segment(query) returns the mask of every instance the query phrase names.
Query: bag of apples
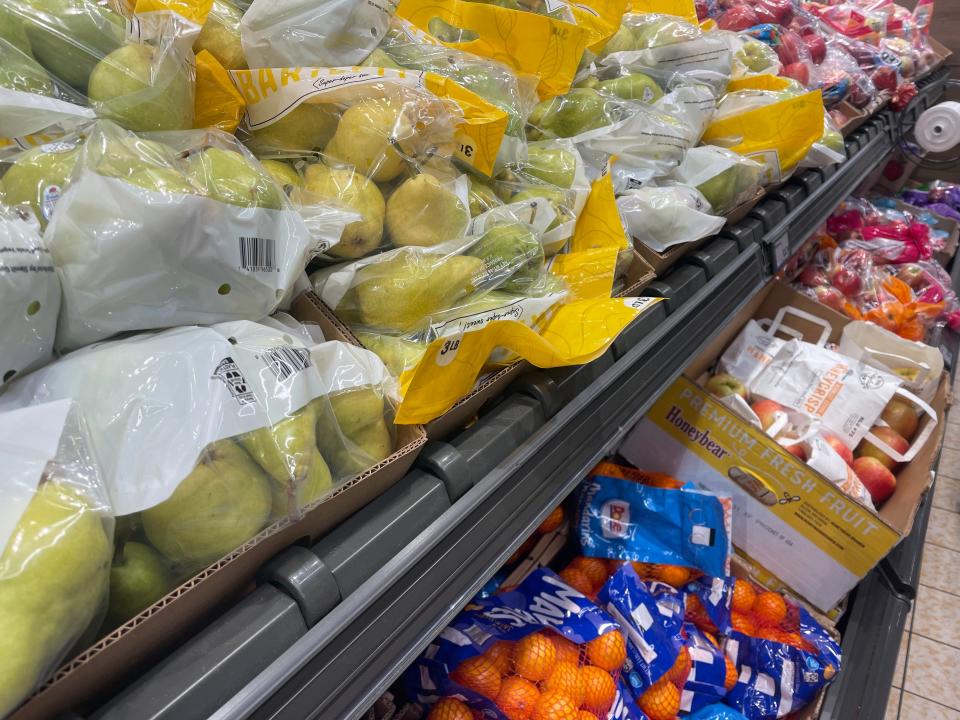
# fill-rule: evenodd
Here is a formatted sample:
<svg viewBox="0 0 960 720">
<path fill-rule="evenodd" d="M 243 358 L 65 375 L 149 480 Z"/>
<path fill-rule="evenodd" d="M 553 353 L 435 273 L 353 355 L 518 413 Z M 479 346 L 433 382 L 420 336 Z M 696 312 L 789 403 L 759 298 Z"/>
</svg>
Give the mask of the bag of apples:
<svg viewBox="0 0 960 720">
<path fill-rule="evenodd" d="M 548 569 L 535 570 L 517 587 L 469 605 L 431 644 L 407 672 L 405 679 L 408 695 L 431 708 L 427 720 L 469 720 L 480 717 L 490 720 L 641 720 L 641 716 L 625 702 L 617 684 L 627 654 L 625 639 L 619 623 Z"/>
</svg>

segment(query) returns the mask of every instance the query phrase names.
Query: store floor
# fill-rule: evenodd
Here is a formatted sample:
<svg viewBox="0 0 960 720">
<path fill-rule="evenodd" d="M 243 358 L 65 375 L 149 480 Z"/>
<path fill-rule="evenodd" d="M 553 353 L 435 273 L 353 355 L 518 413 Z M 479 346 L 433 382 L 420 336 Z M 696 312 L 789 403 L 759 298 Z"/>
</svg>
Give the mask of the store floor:
<svg viewBox="0 0 960 720">
<path fill-rule="evenodd" d="M 914 608 L 906 623 L 885 720 L 960 720 L 960 686 L 955 677 L 960 664 L 960 517 L 960 406 L 955 406 L 949 414 L 939 475 L 936 480 L 933 506 L 924 548 L 920 590 Z M 953 389 L 955 399 L 960 396 L 960 381 Z"/>
</svg>

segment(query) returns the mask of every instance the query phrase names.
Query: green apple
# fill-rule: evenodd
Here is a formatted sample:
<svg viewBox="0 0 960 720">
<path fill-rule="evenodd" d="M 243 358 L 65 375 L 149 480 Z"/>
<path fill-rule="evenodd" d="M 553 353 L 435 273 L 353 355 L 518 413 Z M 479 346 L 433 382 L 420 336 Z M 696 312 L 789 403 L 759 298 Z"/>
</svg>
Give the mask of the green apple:
<svg viewBox="0 0 960 720">
<path fill-rule="evenodd" d="M 124 542 L 115 557 L 110 572 L 109 606 L 107 616 L 107 625 L 112 628 L 120 625 L 132 618 L 164 596 L 172 587 L 171 574 L 163 556 L 150 546 L 137 542 L 130 541 Z"/>
<path fill-rule="evenodd" d="M 174 52 L 163 52 L 147 44 L 128 44 L 112 52 L 100 61 L 90 74 L 88 92 L 91 106 L 99 116 L 111 119 L 128 129 L 137 132 L 183 130 L 192 128 L 194 107 L 194 85 L 189 69 Z"/>
<path fill-rule="evenodd" d="M 9 7 L 25 18 L 25 27 L 35 59 L 55 77 L 86 95 L 90 76 L 98 62 L 123 44 L 126 31 L 126 23 L 123 17 L 111 9 L 108 3 L 88 0 L 11 0 Z"/>
</svg>

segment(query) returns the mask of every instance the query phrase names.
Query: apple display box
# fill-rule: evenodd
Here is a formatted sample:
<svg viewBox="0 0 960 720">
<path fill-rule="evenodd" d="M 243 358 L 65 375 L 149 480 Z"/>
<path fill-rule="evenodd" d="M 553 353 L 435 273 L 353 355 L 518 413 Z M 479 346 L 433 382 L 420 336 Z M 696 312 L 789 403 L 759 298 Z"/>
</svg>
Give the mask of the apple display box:
<svg viewBox="0 0 960 720">
<path fill-rule="evenodd" d="M 625 440 L 619 452 L 638 468 L 669 473 L 710 491 L 732 496 L 734 503 L 733 542 L 741 551 L 821 611 L 830 612 L 859 581 L 910 532 L 920 502 L 932 483 L 931 467 L 942 438 L 943 424 L 939 423 L 920 448 L 914 459 L 899 470 L 895 493 L 876 511 L 842 492 L 839 487 L 785 450 L 782 446 L 704 391 L 697 383 L 706 378 L 708 370 L 750 319 L 773 319 L 781 308 L 791 306 L 826 321 L 830 327 L 829 342 L 837 343 L 849 319 L 774 280 L 754 298 L 660 398 Z M 950 385 L 945 374 L 930 405 L 939 419 L 943 417 Z M 823 328 L 812 323 L 791 322 L 791 329 L 803 333 L 805 340 L 816 342 Z"/>
<path fill-rule="evenodd" d="M 157 660 L 160 655 L 187 639 L 213 617 L 216 611 L 228 606 L 253 589 L 255 575 L 267 561 L 291 545 L 312 543 L 387 490 L 407 473 L 426 441 L 425 428 L 418 426 L 397 426 L 396 450 L 389 458 L 353 478 L 311 508 L 298 520 L 280 519 L 225 557 L 196 574 L 156 603 L 67 662 L 12 716 L 10 720 L 44 720 L 104 699 Z M 354 343 L 308 294 L 303 292 L 294 302 L 293 312 L 301 322 L 318 324 L 326 339 Z"/>
</svg>

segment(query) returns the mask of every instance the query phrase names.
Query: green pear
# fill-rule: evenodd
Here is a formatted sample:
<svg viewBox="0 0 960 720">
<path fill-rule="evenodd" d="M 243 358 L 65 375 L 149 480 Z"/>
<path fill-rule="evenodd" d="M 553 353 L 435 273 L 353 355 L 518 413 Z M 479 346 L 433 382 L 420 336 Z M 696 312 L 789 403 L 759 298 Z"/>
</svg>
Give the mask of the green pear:
<svg viewBox="0 0 960 720">
<path fill-rule="evenodd" d="M 148 190 L 167 193 L 198 194 L 199 190 L 193 186 L 182 170 L 176 151 L 171 147 L 155 141 L 145 140 L 131 134 L 125 134 L 118 136 L 107 136 L 103 145 L 104 151 L 97 157 L 92 160 L 96 172 L 107 177 L 113 177 Z"/>
<path fill-rule="evenodd" d="M 523 173 L 543 181 L 559 188 L 569 189 L 575 181 L 578 162 L 577 154 L 567 148 L 560 145 L 546 144 L 531 144 L 528 148 L 528 157 L 521 167 Z"/>
<path fill-rule="evenodd" d="M 194 51 L 198 53 L 206 49 L 227 70 L 245 69 L 247 65 L 241 41 L 240 24 L 243 14 L 230 0 L 213 0 L 212 8 L 201 30 L 194 43 Z"/>
<path fill-rule="evenodd" d="M 88 81 L 96 65 L 106 56 L 121 47 L 125 39 L 126 22 L 120 14 L 113 11 L 108 3 L 85 0 L 13 0 L 12 8 L 23 8 L 26 32 L 35 58 L 56 78 L 68 84 L 81 93 L 88 94 Z"/>
<path fill-rule="evenodd" d="M 24 19 L 17 14 L 17 5 L 12 5 L 8 8 L 0 4 L 0 41 L 4 41 L 24 55 L 34 58 L 31 46 L 24 27 Z"/>
<path fill-rule="evenodd" d="M 445 43 L 464 43 L 479 39 L 479 34 L 472 30 L 455 26 L 438 17 L 432 17 L 428 23 L 428 32 L 436 38 Z"/>
<path fill-rule="evenodd" d="M 382 99 L 366 99 L 347 109 L 341 117 L 336 131 L 325 149 L 326 154 L 338 161 L 354 166 L 357 170 L 376 182 L 388 182 L 399 176 L 406 167 L 406 160 L 395 147 L 413 135 L 414 130 L 402 104 Z"/>
<path fill-rule="evenodd" d="M 101 60 L 90 74 L 88 92 L 91 106 L 99 116 L 111 119 L 128 129 L 137 132 L 184 130 L 192 128 L 194 108 L 194 86 L 189 67 L 172 52 L 163 52 L 147 44 L 129 44 L 115 50 Z"/>
<path fill-rule="evenodd" d="M 356 334 L 361 343 L 368 349 L 378 355 L 394 377 L 400 377 L 404 370 L 415 367 L 420 361 L 426 349 L 423 343 L 395 336 L 357 331 Z"/>
<path fill-rule="evenodd" d="M 144 530 L 148 541 L 169 560 L 182 568 L 200 568 L 221 558 L 260 532 L 271 517 L 271 482 L 257 464 L 240 447 L 229 439 L 211 444 L 202 454 L 197 465 L 180 483 L 168 499 L 141 512 Z"/>
<path fill-rule="evenodd" d="M 467 255 L 441 256 L 424 256 L 419 252 L 396 251 L 395 255 L 385 260 L 362 267 L 356 274 L 353 287 L 338 304 L 337 311 L 347 319 L 367 326 L 402 332 L 408 332 L 418 327 L 431 315 L 450 307 L 475 290 L 477 285 L 485 276 L 486 265 L 481 259 Z"/>
<path fill-rule="evenodd" d="M 502 205 L 501 201 L 494 190 L 489 183 L 472 176 L 468 176 L 470 213 L 473 218 L 495 207 Z"/>
<path fill-rule="evenodd" d="M 736 60 L 748 70 L 755 73 L 773 70 L 778 63 L 778 57 L 771 47 L 757 39 L 746 39 L 735 54 Z"/>
<path fill-rule="evenodd" d="M 393 453 L 393 441 L 385 416 L 384 400 L 378 388 L 363 387 L 337 393 L 314 401 L 321 404 L 329 401 L 331 412 L 318 407 L 318 439 L 322 453 L 328 458 L 338 477 L 354 476 L 388 458 Z"/>
<path fill-rule="evenodd" d="M 14 529 L 0 557 L 0 633 L 5 651 L 0 660 L 0 715 L 6 716 L 53 670 L 91 623 L 97 622 L 107 602 L 112 546 L 105 521 L 70 487 L 56 480 L 49 480 L 40 485 Z"/>
<path fill-rule="evenodd" d="M 389 54 L 382 49 L 376 48 L 362 63 L 363 66 L 399 69 L 403 69 L 403 66 L 399 65 Z"/>
<path fill-rule="evenodd" d="M 599 82 L 596 89 L 600 91 L 606 92 L 627 100 L 638 100 L 648 104 L 656 102 L 663 96 L 663 92 L 657 82 L 647 75 L 642 73 L 633 73 Z"/>
<path fill-rule="evenodd" d="M 106 622 L 109 629 L 123 624 L 167 594 L 173 585 L 169 569 L 162 555 L 150 546 L 139 542 L 127 541 L 122 544 L 110 570 L 109 605 Z"/>
<path fill-rule="evenodd" d="M 382 238 L 386 207 L 384 199 L 378 187 L 364 175 L 349 168 L 330 168 L 319 162 L 305 168 L 302 192 L 294 193 L 294 199 L 305 205 L 333 201 L 360 215 L 362 219 L 348 224 L 344 229 L 339 243 L 328 250 L 329 255 L 340 258 L 358 258 L 369 254 L 379 247 Z"/>
<path fill-rule="evenodd" d="M 335 106 L 327 104 L 315 104 L 304 102 L 275 122 L 262 128 L 250 131 L 250 136 L 246 143 L 253 153 L 260 155 L 279 152 L 309 153 L 326 147 L 336 131 L 339 120 L 339 113 Z"/>
<path fill-rule="evenodd" d="M 470 218 L 468 209 L 460 198 L 432 175 L 421 174 L 403 182 L 391 195 L 386 204 L 386 226 L 393 244 L 397 246 L 430 246 L 463 236 L 468 229 Z"/>
<path fill-rule="evenodd" d="M 639 49 L 638 41 L 634 36 L 633 29 L 627 25 L 621 25 L 617 31 L 607 42 L 601 50 L 598 56 L 601 59 L 611 54 L 618 52 L 632 51 Z"/>
<path fill-rule="evenodd" d="M 544 266 L 544 251 L 539 239 L 529 226 L 519 223 L 504 223 L 493 226 L 469 250 L 470 255 L 484 259 L 491 277 L 501 279 L 499 286 L 502 291 L 523 293 L 531 288 L 543 274 Z"/>
<path fill-rule="evenodd" d="M 635 43 L 634 49 L 639 50 L 662 46 L 695 39 L 700 36 L 701 32 L 698 27 L 675 16 L 655 14 L 637 14 L 631 16 L 633 20 L 632 32 Z"/>
<path fill-rule="evenodd" d="M 270 427 L 258 429 L 241 437 L 239 442 L 271 478 L 272 507 L 274 515 L 284 515 L 290 510 L 300 509 L 319 497 L 332 487 L 331 473 L 317 446 L 317 422 L 316 409 L 310 404 L 301 410 Z"/>
<path fill-rule="evenodd" d="M 287 163 L 279 160 L 266 159 L 260 161 L 263 167 L 283 190 L 289 196 L 296 190 L 302 189 L 303 185 L 303 180 L 294 168 Z"/>
<path fill-rule="evenodd" d="M 528 133 L 528 137 L 535 139 L 541 136 L 571 137 L 587 131 L 608 125 L 612 122 L 607 113 L 607 100 L 594 89 L 586 88 L 574 88 L 565 95 L 546 99 L 536 106 L 528 119 L 528 123 L 540 132 Z"/>
<path fill-rule="evenodd" d="M 213 147 L 209 147 L 188 157 L 188 177 L 195 187 L 202 188 L 206 195 L 217 201 L 241 207 L 262 207 L 270 209 L 280 209 L 282 191 L 269 173 L 264 171 L 240 152 Z"/>
<path fill-rule="evenodd" d="M 0 197 L 6 205 L 29 204 L 43 229 L 51 218 L 57 200 L 68 185 L 79 155 L 79 148 L 71 144 L 63 143 L 53 143 L 28 150 L 17 158 L 0 181 Z"/>
</svg>

